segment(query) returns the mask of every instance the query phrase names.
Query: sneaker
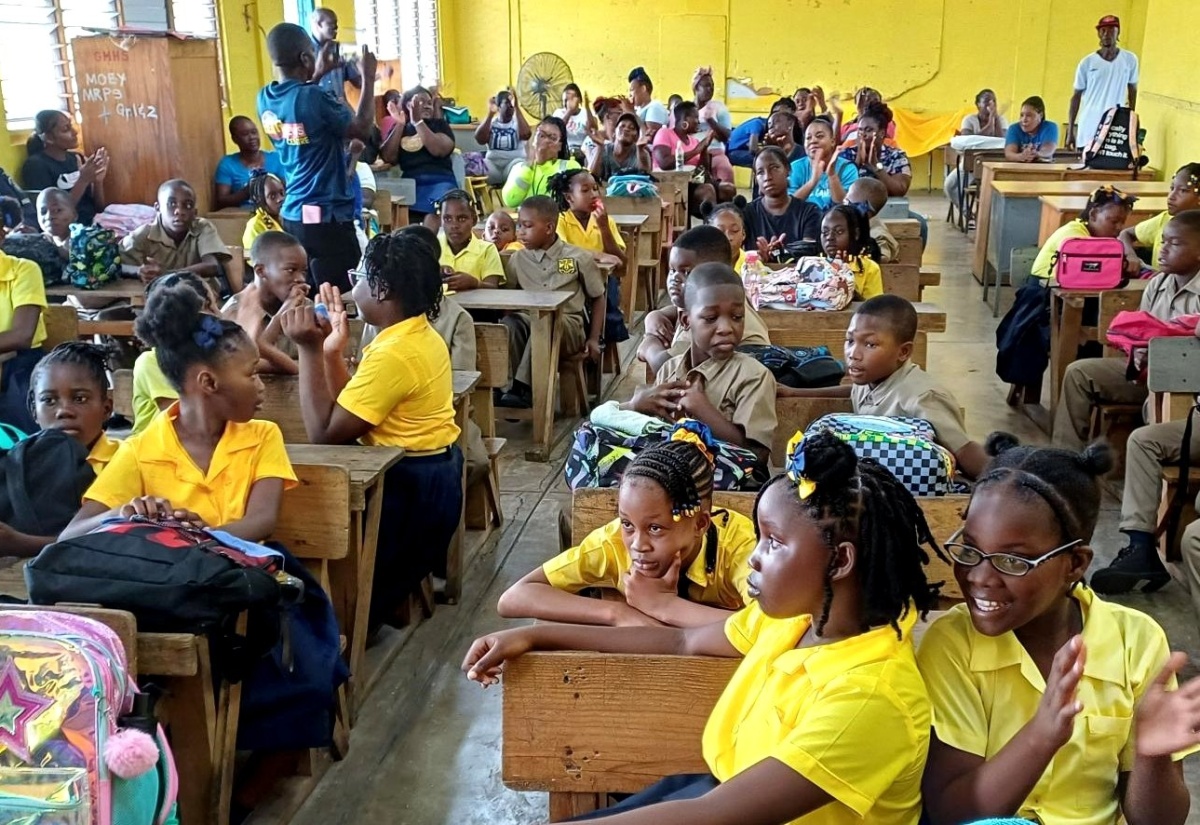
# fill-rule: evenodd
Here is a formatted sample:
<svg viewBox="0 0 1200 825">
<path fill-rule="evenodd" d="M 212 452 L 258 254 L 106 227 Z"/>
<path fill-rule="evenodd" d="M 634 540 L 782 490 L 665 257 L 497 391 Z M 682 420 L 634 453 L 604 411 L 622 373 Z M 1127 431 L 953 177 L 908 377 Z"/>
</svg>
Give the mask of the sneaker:
<svg viewBox="0 0 1200 825">
<path fill-rule="evenodd" d="M 1156 591 L 1168 583 L 1171 577 L 1160 558 L 1155 547 L 1142 547 L 1130 545 L 1120 550 L 1116 558 L 1108 567 L 1098 570 L 1091 578 L 1091 587 L 1095 592 L 1105 595 L 1123 594 L 1135 589 L 1141 584 L 1141 590 L 1145 593 Z"/>
<path fill-rule="evenodd" d="M 533 402 L 531 390 L 521 387 L 514 386 L 512 390 L 504 393 L 495 403 L 496 406 L 504 408 L 531 409 L 533 405 Z"/>
</svg>

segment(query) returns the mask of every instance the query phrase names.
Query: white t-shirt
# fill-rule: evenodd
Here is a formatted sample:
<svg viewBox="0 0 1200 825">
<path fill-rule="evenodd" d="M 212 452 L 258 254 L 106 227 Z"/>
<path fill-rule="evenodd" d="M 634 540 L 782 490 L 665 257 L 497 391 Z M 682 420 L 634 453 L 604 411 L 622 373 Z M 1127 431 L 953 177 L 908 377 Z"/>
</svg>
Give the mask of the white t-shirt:
<svg viewBox="0 0 1200 825">
<path fill-rule="evenodd" d="M 568 145 L 570 149 L 576 149 L 581 147 L 587 137 L 587 113 L 581 108 L 574 116 L 567 118 L 565 108 L 561 107 L 554 112 L 553 116 L 563 119 L 566 125 Z"/>
<path fill-rule="evenodd" d="M 716 100 L 711 100 L 701 109 L 699 126 L 696 137 L 703 140 L 709 130 L 707 120 L 710 116 L 726 129 L 732 131 L 733 126 L 731 114 L 725 104 Z M 710 144 L 710 151 L 725 151 L 725 143 L 714 139 Z"/>
<path fill-rule="evenodd" d="M 1074 81 L 1074 90 L 1083 92 L 1077 119 L 1076 143 L 1078 148 L 1084 146 L 1093 139 L 1103 114 L 1110 108 L 1126 104 L 1128 85 L 1138 83 L 1139 73 L 1138 58 L 1132 52 L 1121 49 L 1112 61 L 1106 60 L 1096 52 L 1090 53 L 1081 60 L 1077 68 Z"/>
<path fill-rule="evenodd" d="M 652 100 L 643 106 L 638 106 L 635 110 L 638 117 L 644 124 L 652 122 L 665 126 L 670 122 L 670 116 L 665 105 L 656 100 Z"/>
</svg>

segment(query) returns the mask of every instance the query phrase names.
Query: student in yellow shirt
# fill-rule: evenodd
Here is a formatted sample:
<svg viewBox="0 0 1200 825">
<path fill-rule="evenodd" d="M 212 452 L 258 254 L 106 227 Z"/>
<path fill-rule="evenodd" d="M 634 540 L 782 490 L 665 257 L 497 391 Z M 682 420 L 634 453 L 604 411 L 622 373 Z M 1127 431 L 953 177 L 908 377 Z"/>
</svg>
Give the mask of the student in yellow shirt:
<svg viewBox="0 0 1200 825">
<path fill-rule="evenodd" d="M 326 321 L 309 306 L 293 307 L 282 314 L 283 331 L 298 347 L 302 413 L 309 438 L 313 443 L 403 447 L 406 456 L 387 472 L 371 605 L 370 627 L 393 620 L 396 607 L 427 574 L 445 577 L 447 549 L 461 519 L 463 456 L 457 444 L 460 430 L 455 422 L 451 362 L 447 344 L 429 323 L 439 315 L 443 285 L 436 255 L 424 239 L 408 233 L 376 236 L 369 243 L 359 269 L 351 273 L 354 286 L 351 295 L 363 320 L 381 331 L 363 351 L 357 371 L 350 377 L 344 355 L 350 329 L 340 294 L 323 284 L 318 305 L 325 305 Z"/>
<path fill-rule="evenodd" d="M 733 203 L 723 203 L 710 210 L 705 220 L 708 225 L 716 227 L 728 238 L 733 258 L 732 266 L 735 272 L 741 277 L 745 260 L 745 251 L 744 246 L 746 234 L 745 221 L 740 207 Z"/>
<path fill-rule="evenodd" d="M 1200 163 L 1189 163 L 1179 169 L 1172 181 L 1167 201 L 1167 210 L 1134 226 L 1123 229 L 1118 236 L 1126 248 L 1127 270 L 1132 273 L 1145 269 L 1158 271 L 1160 250 L 1164 228 L 1171 218 L 1183 211 L 1200 208 Z M 1150 264 L 1148 268 L 1139 256 L 1138 249 L 1151 248 Z"/>
<path fill-rule="evenodd" d="M 8 424 L 27 434 L 38 429 L 28 406 L 31 373 L 43 353 L 41 346 L 47 335 L 43 316 L 47 302 L 41 270 L 33 261 L 12 257 L 0 251 L 0 355 L 7 356 L 0 370 L 0 423 Z M 0 243 L 7 234 L 9 225 L 15 227 L 22 222 L 20 202 L 13 198 L 0 198 Z"/>
<path fill-rule="evenodd" d="M 603 628 L 542 623 L 487 635 L 474 642 L 462 665 L 468 677 L 485 685 L 496 683 L 503 663 L 532 650 L 591 650 L 607 653 L 703 655 L 743 659 L 709 718 L 703 737 L 703 753 L 711 775 L 672 776 L 599 815 L 623 823 L 706 823 L 838 825 L 867 822 L 877 825 L 914 825 L 921 814 L 920 778 L 925 763 L 931 720 L 928 696 L 916 666 L 910 632 L 917 618 L 935 605 L 937 588 L 926 582 L 923 565 L 930 534 L 917 503 L 892 475 L 874 462 L 859 462 L 852 449 L 828 432 L 806 438 L 797 433 L 786 461 L 787 473 L 773 479 L 760 493 L 754 506 L 759 542 L 749 561 L 748 594 L 757 601 L 725 620 L 696 627 Z"/>
<path fill-rule="evenodd" d="M 750 602 L 747 581 L 750 571 L 747 561 L 757 542 L 752 522 L 740 513 L 712 510 L 713 464 L 706 447 L 687 440 L 674 440 L 645 449 L 632 461 L 621 479 L 616 520 L 590 533 L 581 543 L 531 571 L 502 595 L 496 608 L 501 616 L 587 624 L 696 626 L 721 621 Z M 620 591 L 624 599 L 597 599 L 576 595 L 588 587 Z M 694 438 L 688 430 L 679 430 L 675 437 Z"/>
<path fill-rule="evenodd" d="M 137 434 L 143 431 L 160 411 L 166 409 L 179 398 L 178 391 L 162 372 L 155 349 L 152 347 L 138 355 L 133 367 L 132 403 L 134 415 L 132 434 Z M 180 271 L 166 276 L 152 283 L 148 290 L 148 296 L 164 287 L 184 286 L 194 291 L 203 300 L 203 312 L 213 315 L 219 315 L 218 299 L 209 282 L 192 272 Z"/>
<path fill-rule="evenodd" d="M 42 431 L 60 430 L 77 440 L 87 452 L 80 466 L 80 481 L 86 485 L 110 462 L 119 444 L 105 435 L 104 426 L 112 411 L 112 403 L 108 391 L 107 364 L 103 348 L 79 341 L 72 341 L 57 346 L 37 363 L 32 376 L 32 404 L 37 423 Z M 65 524 L 43 524 L 45 535 L 32 535 L 0 522 L 0 545 L 8 555 L 30 558 L 55 541 L 55 535 Z M 27 492 L 32 500 L 38 497 L 37 478 L 28 478 Z"/>
<path fill-rule="evenodd" d="M 826 213 L 821 223 L 821 239 L 823 251 L 826 257 L 845 262 L 854 271 L 855 299 L 862 301 L 883 294 L 882 274 L 878 261 L 879 253 L 878 246 L 871 236 L 867 214 L 854 205 L 836 204 Z"/>
<path fill-rule="evenodd" d="M 1190 803 L 1181 758 L 1200 747 L 1200 679 L 1175 688 L 1176 673 L 1188 662 L 1185 653 L 1170 653 L 1165 632 L 1147 614 L 1099 599 L 1083 582 L 1093 555 L 1090 545 L 1101 503 L 1100 479 L 1113 467 L 1111 449 L 1095 443 L 1081 453 L 1062 449 L 1018 446 L 1012 436 L 997 432 L 987 440 L 993 461 L 974 489 L 961 530 L 945 545 L 966 600 L 933 623 L 923 638 L 917 658 L 933 705 L 933 733 L 924 783 L 925 811 L 933 825 L 968 822 L 985 817 L 1014 817 L 1055 825 L 1108 825 L 1118 822 L 1183 825 Z"/>
<path fill-rule="evenodd" d="M 240 538 L 261 543 L 273 533 L 284 491 L 297 483 L 277 424 L 252 419 L 262 402 L 263 386 L 257 374 L 258 350 L 239 325 L 204 312 L 204 299 L 191 287 L 181 283 L 153 290 L 135 327 L 138 337 L 155 347 L 161 370 L 179 394 L 179 399 L 138 434 L 127 439 L 88 491 L 78 515 L 63 532 L 62 539 L 87 533 L 110 516 L 172 518 L 198 526 L 217 527 Z"/>
<path fill-rule="evenodd" d="M 250 199 L 255 209 L 247 223 L 243 235 L 243 248 L 249 250 L 258 236 L 269 231 L 284 232 L 280 215 L 280 210 L 286 194 L 286 185 L 282 179 L 272 173 L 259 169 L 252 171 L 249 186 Z"/>
<path fill-rule="evenodd" d="M 1063 242 L 1070 238 L 1104 237 L 1115 238 L 1119 236 L 1137 199 L 1110 185 L 1105 185 L 1093 191 L 1078 219 L 1069 222 L 1052 233 L 1037 255 L 1031 269 L 1031 275 L 1047 285 L 1054 276 L 1057 254 Z M 1136 276 L 1142 265 L 1139 259 L 1135 266 L 1132 261 L 1126 260 L 1126 272 Z"/>
<path fill-rule="evenodd" d="M 608 215 L 596 180 L 587 170 L 574 169 L 554 175 L 548 183 L 549 195 L 554 198 L 559 209 L 557 232 L 564 242 L 585 249 L 614 256 L 624 265 L 626 245 L 614 220 Z"/>
<path fill-rule="evenodd" d="M 447 294 L 481 288 L 491 289 L 503 287 L 505 281 L 505 272 L 497 247 L 486 240 L 475 236 L 474 231 L 477 216 L 471 195 L 462 189 L 453 189 L 442 196 L 439 205 L 442 230 L 439 236 L 441 252 L 440 259 Z"/>
</svg>

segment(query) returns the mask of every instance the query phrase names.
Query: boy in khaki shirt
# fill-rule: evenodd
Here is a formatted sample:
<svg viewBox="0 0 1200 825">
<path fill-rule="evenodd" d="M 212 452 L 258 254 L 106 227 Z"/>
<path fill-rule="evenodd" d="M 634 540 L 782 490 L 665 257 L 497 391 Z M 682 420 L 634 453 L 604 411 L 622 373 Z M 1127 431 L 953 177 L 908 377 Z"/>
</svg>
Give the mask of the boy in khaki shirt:
<svg viewBox="0 0 1200 825">
<path fill-rule="evenodd" d="M 710 263 L 694 268 L 687 282 L 685 300 L 688 309 L 681 320 L 692 335 L 688 351 L 667 361 L 657 373 L 655 386 L 641 387 L 622 407 L 671 421 L 690 417 L 707 425 L 716 438 L 753 450 L 758 456 L 761 470 L 765 475 L 777 421 L 775 410 L 776 382 L 769 370 L 751 356 L 738 352 L 745 326 L 745 293 L 740 280 L 729 265 Z"/>
<path fill-rule="evenodd" d="M 606 285 L 591 251 L 565 243 L 557 236 L 558 207 L 551 198 L 535 195 L 523 201 L 518 214 L 517 235 L 524 248 L 513 253 L 506 264 L 507 281 L 529 291 L 569 291 L 573 293 L 560 314 L 562 357 L 568 357 L 584 351 L 591 360 L 598 362 L 600 357 L 600 338 L 604 327 Z M 497 406 L 512 408 L 532 408 L 531 351 L 529 344 L 531 322 L 527 313 L 509 313 L 502 320 L 508 331 L 510 362 L 513 378 L 510 389 L 497 400 Z M 590 326 L 585 314 L 590 300 Z"/>
<path fill-rule="evenodd" d="M 139 227 L 121 240 L 120 249 L 121 264 L 135 267 L 143 282 L 148 284 L 162 275 L 179 270 L 191 271 L 213 282 L 224 279 L 224 263 L 230 257 L 214 226 L 205 219 L 197 216 L 196 196 L 193 188 L 186 181 L 175 179 L 161 184 L 157 194 L 157 217 L 153 222 Z"/>
<path fill-rule="evenodd" d="M 918 365 L 910 361 L 918 326 L 917 314 L 911 303 L 900 296 L 884 294 L 863 302 L 852 316 L 846 333 L 845 360 L 851 384 L 831 388 L 805 389 L 780 388 L 780 396 L 811 397 L 850 397 L 855 413 L 891 417 L 906 417 L 924 420 L 933 427 L 936 442 L 954 454 L 958 472 L 972 480 L 981 474 L 989 459 L 982 446 L 967 435 L 961 407 L 951 393 Z"/>
</svg>

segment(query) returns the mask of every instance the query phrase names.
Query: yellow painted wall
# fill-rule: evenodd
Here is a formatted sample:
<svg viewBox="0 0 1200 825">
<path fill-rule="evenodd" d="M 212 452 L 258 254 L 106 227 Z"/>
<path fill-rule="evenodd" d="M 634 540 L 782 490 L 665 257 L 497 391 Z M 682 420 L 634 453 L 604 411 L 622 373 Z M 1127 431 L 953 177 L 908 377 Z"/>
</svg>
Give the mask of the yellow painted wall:
<svg viewBox="0 0 1200 825">
<path fill-rule="evenodd" d="M 1146 149 L 1153 165 L 1170 173 L 1184 164 L 1200 160 L 1200 90 L 1194 81 L 1200 73 L 1200 52 L 1178 46 L 1189 32 L 1194 32 L 1200 24 L 1200 4 L 1186 0 L 1150 0 L 1143 48 L 1138 103 L 1138 112 L 1141 124 L 1147 130 Z"/>
</svg>

